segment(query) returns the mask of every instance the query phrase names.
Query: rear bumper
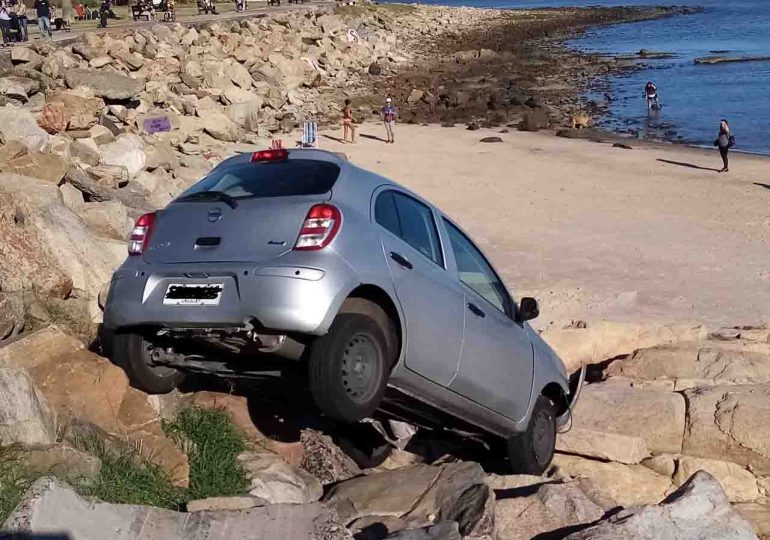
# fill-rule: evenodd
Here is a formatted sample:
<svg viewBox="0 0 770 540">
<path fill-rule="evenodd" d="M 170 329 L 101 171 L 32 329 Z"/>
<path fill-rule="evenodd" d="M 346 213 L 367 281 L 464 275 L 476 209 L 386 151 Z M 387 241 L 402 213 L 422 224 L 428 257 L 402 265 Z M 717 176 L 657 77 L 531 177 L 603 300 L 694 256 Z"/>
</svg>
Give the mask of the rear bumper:
<svg viewBox="0 0 770 540">
<path fill-rule="evenodd" d="M 319 334 L 324 334 L 355 278 L 349 266 L 338 258 L 330 268 L 274 264 L 257 267 L 249 263 L 164 265 L 153 265 L 128 263 L 113 275 L 104 315 L 104 326 L 111 331 L 141 326 L 152 326 L 168 328 L 223 327 L 239 327 L 256 321 L 263 327 L 274 331 Z M 199 284 L 221 284 L 223 288 L 219 304 L 215 306 L 164 305 L 163 300 L 170 284 Z"/>
</svg>

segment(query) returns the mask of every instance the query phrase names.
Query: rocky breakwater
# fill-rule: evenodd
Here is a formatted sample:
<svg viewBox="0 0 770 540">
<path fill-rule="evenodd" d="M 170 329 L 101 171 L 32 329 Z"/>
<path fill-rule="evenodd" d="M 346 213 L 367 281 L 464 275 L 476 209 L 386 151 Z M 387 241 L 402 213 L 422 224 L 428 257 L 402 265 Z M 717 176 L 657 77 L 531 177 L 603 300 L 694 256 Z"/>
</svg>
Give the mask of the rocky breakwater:
<svg viewBox="0 0 770 540">
<path fill-rule="evenodd" d="M 151 398 L 129 388 L 120 369 L 85 349 L 82 343 L 53 326 L 0 346 L 0 435 L 4 445 L 14 444 L 25 456 L 25 466 L 40 476 L 0 529 L 37 532 L 66 531 L 74 538 L 110 538 L 119 530 L 123 539 L 217 539 L 235 533 L 297 539 L 514 540 L 529 538 L 559 538 L 577 540 L 636 538 L 711 540 L 768 538 L 770 501 L 766 418 L 770 385 L 770 329 L 724 329 L 697 341 L 677 342 L 639 350 L 593 368 L 593 377 L 573 415 L 572 429 L 558 438 L 558 453 L 550 470 L 542 476 L 492 474 L 473 461 L 461 461 L 449 454 L 434 460 L 416 444 L 397 451 L 376 469 L 361 470 L 324 434 L 306 428 L 296 443 L 279 443 L 266 438 L 251 423 L 256 412 L 245 398 L 212 392 Z M 182 512 L 131 504 L 110 504 L 82 497 L 68 483 L 77 486 L 99 475 L 99 459 L 77 447 L 78 435 L 95 434 L 119 448 L 129 441 L 159 463 L 183 486 L 188 472 L 183 445 L 164 436 L 160 419 L 189 402 L 223 408 L 249 439 L 250 450 L 236 457 L 248 479 L 241 494 L 189 501 Z M 141 533 L 131 525 L 142 521 Z"/>
</svg>

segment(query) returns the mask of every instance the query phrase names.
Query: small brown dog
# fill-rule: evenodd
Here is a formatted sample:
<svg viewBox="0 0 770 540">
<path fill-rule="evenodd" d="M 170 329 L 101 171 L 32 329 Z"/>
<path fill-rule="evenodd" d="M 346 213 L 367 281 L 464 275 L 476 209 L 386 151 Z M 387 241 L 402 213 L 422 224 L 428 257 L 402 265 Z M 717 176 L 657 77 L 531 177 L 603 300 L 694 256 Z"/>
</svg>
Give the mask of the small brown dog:
<svg viewBox="0 0 770 540">
<path fill-rule="evenodd" d="M 572 129 L 580 129 L 589 127 L 591 119 L 588 115 L 584 114 L 577 114 L 572 117 Z"/>
</svg>

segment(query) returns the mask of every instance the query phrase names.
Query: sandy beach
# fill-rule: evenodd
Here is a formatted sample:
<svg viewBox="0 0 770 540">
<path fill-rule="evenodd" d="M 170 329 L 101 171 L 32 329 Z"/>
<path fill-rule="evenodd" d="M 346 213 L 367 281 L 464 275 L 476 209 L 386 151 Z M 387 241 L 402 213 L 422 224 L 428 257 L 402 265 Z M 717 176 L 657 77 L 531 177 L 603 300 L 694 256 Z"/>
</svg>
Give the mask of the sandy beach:
<svg viewBox="0 0 770 540">
<path fill-rule="evenodd" d="M 717 152 L 672 145 L 647 145 L 629 150 L 587 141 L 565 139 L 542 133 L 480 131 L 432 126 L 398 125 L 397 144 L 390 147 L 373 137 L 384 136 L 379 124 L 360 125 L 358 143 L 344 145 L 324 135 L 320 147 L 346 153 L 353 162 L 392 178 L 435 203 L 473 235 L 494 262 L 515 295 L 532 294 L 542 300 L 539 327 L 566 323 L 572 320 L 661 321 L 694 320 L 710 324 L 757 324 L 770 316 L 770 260 L 768 235 L 770 183 L 767 158 L 733 153 L 728 175 L 714 172 L 722 165 Z M 480 143 L 481 137 L 500 135 L 502 144 Z M 327 132 L 330 137 L 339 138 L 340 132 Z"/>
</svg>

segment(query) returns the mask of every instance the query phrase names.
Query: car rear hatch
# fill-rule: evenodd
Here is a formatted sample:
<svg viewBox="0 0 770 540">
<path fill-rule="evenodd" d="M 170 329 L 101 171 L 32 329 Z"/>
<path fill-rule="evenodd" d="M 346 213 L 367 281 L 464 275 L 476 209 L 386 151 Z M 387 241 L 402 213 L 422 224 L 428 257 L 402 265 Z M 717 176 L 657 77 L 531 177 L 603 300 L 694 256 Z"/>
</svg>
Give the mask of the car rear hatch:
<svg viewBox="0 0 770 540">
<path fill-rule="evenodd" d="M 340 172 L 339 166 L 329 161 L 298 158 L 251 162 L 249 156 L 241 156 L 227 162 L 216 168 L 206 177 L 157 214 L 144 258 L 149 263 L 232 262 L 259 262 L 277 257 L 292 249 L 311 207 L 330 198 L 332 187 Z"/>
</svg>

